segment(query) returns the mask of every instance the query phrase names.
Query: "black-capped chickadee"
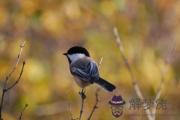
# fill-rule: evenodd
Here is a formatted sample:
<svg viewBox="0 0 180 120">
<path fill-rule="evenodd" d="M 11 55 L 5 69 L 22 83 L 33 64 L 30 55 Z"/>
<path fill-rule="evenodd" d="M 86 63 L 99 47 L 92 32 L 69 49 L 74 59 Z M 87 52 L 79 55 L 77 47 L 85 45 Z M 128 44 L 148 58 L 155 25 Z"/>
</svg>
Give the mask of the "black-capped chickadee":
<svg viewBox="0 0 180 120">
<path fill-rule="evenodd" d="M 105 89 L 110 92 L 112 92 L 116 87 L 112 84 L 100 77 L 99 74 L 98 68 L 96 62 L 91 58 L 89 53 L 85 48 L 77 46 L 75 46 L 71 48 L 67 51 L 68 52 L 63 54 L 67 57 L 67 58 L 69 62 L 70 67 L 70 71 L 71 73 L 74 77 L 76 82 L 81 88 L 85 88 L 87 86 L 91 84 L 96 83 L 101 86 Z"/>
</svg>

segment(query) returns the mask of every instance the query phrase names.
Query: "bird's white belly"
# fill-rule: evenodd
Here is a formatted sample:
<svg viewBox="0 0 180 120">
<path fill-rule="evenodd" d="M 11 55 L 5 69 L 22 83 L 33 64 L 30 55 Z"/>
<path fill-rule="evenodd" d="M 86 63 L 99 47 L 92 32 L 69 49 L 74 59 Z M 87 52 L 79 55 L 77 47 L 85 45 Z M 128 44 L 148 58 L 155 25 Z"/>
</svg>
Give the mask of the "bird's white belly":
<svg viewBox="0 0 180 120">
<path fill-rule="evenodd" d="M 78 77 L 74 77 L 75 81 L 81 88 L 85 88 L 86 86 L 90 85 L 90 83 L 79 79 Z"/>
</svg>

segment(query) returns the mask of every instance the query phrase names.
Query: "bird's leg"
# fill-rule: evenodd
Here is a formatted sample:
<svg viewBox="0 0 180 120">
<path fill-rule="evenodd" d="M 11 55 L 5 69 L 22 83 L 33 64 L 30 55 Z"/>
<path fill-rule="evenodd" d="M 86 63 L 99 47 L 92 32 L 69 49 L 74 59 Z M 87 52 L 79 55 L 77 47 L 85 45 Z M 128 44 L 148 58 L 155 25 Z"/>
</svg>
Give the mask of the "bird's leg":
<svg viewBox="0 0 180 120">
<path fill-rule="evenodd" d="M 79 94 L 81 98 L 81 107 L 80 111 L 79 120 L 81 120 L 83 112 L 84 106 L 84 101 L 86 98 L 84 87 L 81 91 L 80 93 L 79 91 Z"/>
</svg>

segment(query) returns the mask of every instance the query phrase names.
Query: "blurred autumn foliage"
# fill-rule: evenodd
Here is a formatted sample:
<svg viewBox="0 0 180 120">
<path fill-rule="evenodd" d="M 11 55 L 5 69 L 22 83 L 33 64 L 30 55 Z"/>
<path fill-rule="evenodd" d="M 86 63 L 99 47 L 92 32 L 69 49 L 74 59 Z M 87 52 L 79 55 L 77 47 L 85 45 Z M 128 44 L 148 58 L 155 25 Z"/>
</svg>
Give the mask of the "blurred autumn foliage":
<svg viewBox="0 0 180 120">
<path fill-rule="evenodd" d="M 117 88 L 115 92 L 110 94 L 102 90 L 99 96 L 100 101 L 98 108 L 94 114 L 92 119 L 97 120 L 109 120 L 114 119 L 111 113 L 110 105 L 107 103 L 114 94 L 121 94 L 127 102 L 131 98 L 136 96 L 131 81 L 130 76 L 119 53 L 113 33 L 113 26 L 117 27 L 124 46 L 126 56 L 137 78 L 140 87 L 145 98 L 154 98 L 160 83 L 162 74 L 165 80 L 162 90 L 161 98 L 166 99 L 168 104 L 168 108 L 165 112 L 171 115 L 157 115 L 157 120 L 179 120 L 180 108 L 180 82 L 179 84 L 180 76 L 180 22 L 180 0 L 0 0 L 0 77 L 1 89 L 5 77 L 12 67 L 15 61 L 16 56 L 19 50 L 19 45 L 21 41 L 26 41 L 26 45 L 23 52 L 22 56 L 26 61 L 25 71 L 20 82 L 13 90 L 7 93 L 3 113 L 5 120 L 15 120 L 25 104 L 29 105 L 28 109 L 23 114 L 23 120 L 65 120 L 70 119 L 70 108 L 74 116 L 78 116 L 79 112 L 80 100 L 78 93 L 80 89 L 74 82 L 72 77 L 68 69 L 68 64 L 66 58 L 61 54 L 73 45 L 80 45 L 86 47 L 90 52 L 92 57 L 98 62 L 103 57 L 100 73 L 103 77 L 116 84 Z M 95 100 L 94 96 L 96 85 L 93 85 L 87 88 L 87 97 L 85 105 L 84 118 L 92 108 Z M 121 119 L 147 119 L 146 116 L 131 116 L 127 114 L 133 112 L 126 109 Z M 17 69 L 10 83 L 16 78 L 21 68 Z M 163 71 L 161 75 L 160 69 Z"/>
</svg>

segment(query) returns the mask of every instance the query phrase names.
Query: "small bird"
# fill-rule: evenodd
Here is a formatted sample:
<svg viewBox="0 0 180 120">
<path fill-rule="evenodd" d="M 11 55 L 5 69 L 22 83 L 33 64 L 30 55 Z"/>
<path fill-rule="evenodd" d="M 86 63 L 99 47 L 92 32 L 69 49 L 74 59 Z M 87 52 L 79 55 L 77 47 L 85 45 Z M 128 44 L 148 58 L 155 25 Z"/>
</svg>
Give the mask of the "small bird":
<svg viewBox="0 0 180 120">
<path fill-rule="evenodd" d="M 63 54 L 67 57 L 69 63 L 70 69 L 71 74 L 74 76 L 76 82 L 82 89 L 91 84 L 95 83 L 99 85 L 108 91 L 111 92 L 116 88 L 114 85 L 105 80 L 99 76 L 99 71 L 96 62 L 91 58 L 89 53 L 85 48 L 78 46 L 73 46 L 75 47 L 71 47 L 66 53 Z"/>
</svg>

